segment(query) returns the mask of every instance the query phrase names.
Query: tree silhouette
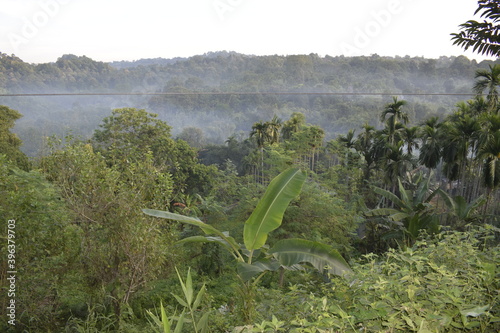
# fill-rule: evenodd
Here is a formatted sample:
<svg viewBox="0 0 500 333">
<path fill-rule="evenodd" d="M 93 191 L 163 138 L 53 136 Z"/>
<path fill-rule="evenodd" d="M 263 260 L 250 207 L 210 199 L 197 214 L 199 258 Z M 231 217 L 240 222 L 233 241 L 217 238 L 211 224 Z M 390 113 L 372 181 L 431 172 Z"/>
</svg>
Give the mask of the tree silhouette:
<svg viewBox="0 0 500 333">
<path fill-rule="evenodd" d="M 441 154 L 442 148 L 440 128 L 441 126 L 438 117 L 433 117 L 427 120 L 426 120 L 420 130 L 420 137 L 422 141 L 422 144 L 419 155 L 419 162 L 423 164 L 426 168 L 432 169 L 436 168 L 441 158 Z"/>
<path fill-rule="evenodd" d="M 461 47 L 465 50 L 472 48 L 474 52 L 483 55 L 498 57 L 500 54 L 500 27 L 498 23 L 500 20 L 500 0 L 478 0 L 478 7 L 474 14 L 475 15 L 481 12 L 481 18 L 485 18 L 483 22 L 479 22 L 475 20 L 470 20 L 464 23 L 459 26 L 461 30 L 459 33 L 451 33 L 453 44 Z"/>
<path fill-rule="evenodd" d="M 395 136 L 398 128 L 398 124 L 406 125 L 409 120 L 408 114 L 402 111 L 402 107 L 407 104 L 406 101 L 401 100 L 400 102 L 397 97 L 393 97 L 393 103 L 388 104 L 385 108 L 381 114 L 380 119 L 383 123 L 385 120 L 387 130 L 388 140 L 389 144 L 395 144 L 396 140 Z"/>
</svg>

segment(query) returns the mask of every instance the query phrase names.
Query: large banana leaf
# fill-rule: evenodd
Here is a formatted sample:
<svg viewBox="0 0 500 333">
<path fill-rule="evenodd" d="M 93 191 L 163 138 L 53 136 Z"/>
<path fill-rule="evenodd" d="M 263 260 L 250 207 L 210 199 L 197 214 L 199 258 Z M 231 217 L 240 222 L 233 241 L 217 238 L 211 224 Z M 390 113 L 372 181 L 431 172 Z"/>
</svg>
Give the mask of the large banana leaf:
<svg viewBox="0 0 500 333">
<path fill-rule="evenodd" d="M 281 264 L 273 258 L 271 261 L 267 259 L 259 261 L 249 264 L 243 262 L 239 262 L 237 266 L 238 275 L 245 281 L 248 281 L 255 276 L 267 271 L 275 271 L 279 269 Z"/>
<path fill-rule="evenodd" d="M 225 233 L 223 233 L 227 235 L 225 239 L 217 236 L 203 236 L 201 235 L 197 236 L 193 236 L 181 239 L 180 241 L 176 242 L 176 244 L 182 244 L 196 242 L 202 243 L 206 243 L 210 242 L 219 244 L 225 248 L 237 259 L 239 258 L 233 253 L 236 248 L 237 250 L 240 246 L 234 239 L 234 238 Z"/>
<path fill-rule="evenodd" d="M 220 237 L 223 242 L 222 245 L 229 249 L 228 246 L 232 248 L 233 252 L 236 257 L 239 257 L 239 253 L 240 247 L 233 238 L 228 236 L 226 233 L 222 232 L 210 225 L 206 224 L 200 220 L 196 218 L 173 213 L 165 211 L 154 210 L 150 209 L 143 209 L 144 213 L 151 216 L 163 218 L 173 220 L 192 225 L 196 226 L 203 230 L 204 233 L 210 235 L 214 234 Z M 219 239 L 213 238 L 206 241 L 216 241 Z M 200 241 L 200 238 L 194 238 L 193 241 Z"/>
<path fill-rule="evenodd" d="M 365 213 L 365 215 L 370 217 L 381 216 L 389 216 L 392 220 L 397 222 L 401 221 L 410 216 L 410 214 L 401 211 L 396 209 L 390 208 L 378 208 L 369 211 Z"/>
<path fill-rule="evenodd" d="M 371 187 L 374 193 L 384 196 L 386 199 L 390 200 L 395 203 L 398 207 L 404 208 L 408 208 L 408 203 L 406 203 L 394 194 L 391 192 L 378 187 L 372 186 Z"/>
<path fill-rule="evenodd" d="M 186 216 L 178 214 L 165 211 L 156 210 L 148 209 L 141 210 L 146 214 L 151 216 L 156 217 L 173 220 L 192 225 L 199 227 L 207 234 L 217 234 L 221 233 L 221 232 L 209 225 L 204 223 L 200 219 L 193 217 Z"/>
<path fill-rule="evenodd" d="M 244 230 L 244 244 L 249 251 L 261 248 L 265 243 L 270 232 L 278 228 L 281 224 L 284 213 L 291 200 L 297 196 L 300 192 L 303 184 L 306 178 L 306 174 L 297 168 L 290 168 L 279 175 L 271 181 L 264 195 L 251 215 L 245 223 Z"/>
<path fill-rule="evenodd" d="M 341 255 L 334 249 L 328 245 L 312 241 L 300 239 L 286 239 L 277 242 L 273 248 L 269 252 L 270 254 L 274 254 L 282 266 L 291 266 L 296 264 L 305 262 L 309 263 L 320 271 L 327 269 L 329 273 L 342 276 L 345 273 L 351 271 L 350 267 Z"/>
</svg>

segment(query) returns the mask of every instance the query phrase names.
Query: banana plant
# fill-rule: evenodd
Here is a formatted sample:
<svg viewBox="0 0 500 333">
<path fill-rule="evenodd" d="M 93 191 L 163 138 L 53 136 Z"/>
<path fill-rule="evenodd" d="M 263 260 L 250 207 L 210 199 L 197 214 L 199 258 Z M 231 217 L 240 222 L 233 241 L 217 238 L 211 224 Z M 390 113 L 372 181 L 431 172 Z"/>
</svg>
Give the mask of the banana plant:
<svg viewBox="0 0 500 333">
<path fill-rule="evenodd" d="M 206 235 L 185 238 L 179 243 L 194 242 L 212 242 L 217 243 L 230 252 L 236 261 L 238 274 L 244 284 L 243 289 L 247 290 L 256 285 L 265 272 L 276 271 L 281 268 L 290 269 L 296 269 L 299 264 L 308 263 L 320 271 L 326 270 L 331 274 L 341 275 L 350 271 L 350 267 L 340 254 L 330 246 L 317 242 L 299 239 L 286 239 L 278 242 L 268 251 L 266 244 L 269 233 L 281 226 L 285 210 L 293 199 L 298 196 L 306 179 L 306 173 L 297 168 L 290 168 L 280 174 L 272 180 L 256 207 L 244 225 L 243 238 L 245 244 L 239 244 L 227 232 L 223 232 L 201 221 L 200 219 L 163 211 L 144 209 L 144 213 L 153 216 L 181 222 L 199 227 Z"/>
<path fill-rule="evenodd" d="M 381 188 L 373 186 L 373 191 L 391 201 L 397 207 L 393 208 L 379 208 L 373 209 L 365 213 L 366 216 L 373 217 L 387 217 L 398 226 L 409 239 L 410 243 L 414 242 L 418 237 L 421 230 L 425 229 L 431 233 L 436 233 L 439 229 L 439 219 L 436 213 L 435 208 L 431 202 L 436 195 L 446 195 L 441 189 L 430 190 L 430 178 L 424 179 L 420 176 L 417 181 L 417 188 L 413 190 L 406 189 L 398 177 L 399 196 L 391 192 Z"/>
</svg>

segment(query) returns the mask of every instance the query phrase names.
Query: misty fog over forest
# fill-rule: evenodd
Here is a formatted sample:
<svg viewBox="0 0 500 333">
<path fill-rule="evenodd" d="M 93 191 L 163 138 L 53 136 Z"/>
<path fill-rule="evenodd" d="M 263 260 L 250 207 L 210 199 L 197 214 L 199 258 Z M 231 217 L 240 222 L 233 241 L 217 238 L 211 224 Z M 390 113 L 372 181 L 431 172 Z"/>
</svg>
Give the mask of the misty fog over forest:
<svg viewBox="0 0 500 333">
<path fill-rule="evenodd" d="M 16 122 L 14 130 L 24 142 L 22 149 L 28 156 L 42 155 L 46 137 L 54 135 L 61 137 L 70 134 L 84 139 L 90 137 L 103 118 L 109 116 L 112 109 L 127 107 L 139 108 L 156 114 L 171 126 L 173 135 L 178 136 L 186 129 L 201 131 L 203 143 L 223 144 L 232 134 L 240 139 L 247 138 L 253 123 L 262 120 L 270 120 L 274 115 L 287 120 L 294 111 L 304 113 L 307 123 L 321 126 L 326 131 L 326 139 L 331 139 L 352 129 L 359 129 L 364 123 L 380 128 L 379 113 L 393 95 L 407 101 L 411 123 L 415 124 L 431 116 L 442 116 L 453 111 L 457 102 L 471 98 L 475 71 L 479 68 L 487 68 L 493 61 L 478 62 L 462 56 L 428 59 L 417 57 L 381 57 L 376 55 L 359 57 L 321 57 L 317 55 L 255 56 L 223 51 L 185 58 L 163 59 L 144 59 L 132 61 L 97 62 L 85 56 L 63 55 L 54 63 L 33 64 L 27 63 L 13 55 L 0 54 L 0 104 L 16 109 L 24 116 Z M 119 95 L 20 96 L 10 97 L 5 94 L 67 94 L 81 94 L 125 94 Z M 168 93 L 155 95 L 141 95 L 137 93 Z"/>
</svg>

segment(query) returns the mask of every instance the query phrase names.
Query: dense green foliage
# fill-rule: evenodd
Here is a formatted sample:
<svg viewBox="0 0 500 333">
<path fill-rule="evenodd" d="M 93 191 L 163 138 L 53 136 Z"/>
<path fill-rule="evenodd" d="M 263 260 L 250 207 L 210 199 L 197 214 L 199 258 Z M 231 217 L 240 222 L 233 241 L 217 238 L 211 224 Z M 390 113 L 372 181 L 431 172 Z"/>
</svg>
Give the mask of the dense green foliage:
<svg viewBox="0 0 500 333">
<path fill-rule="evenodd" d="M 16 165 L 22 169 L 28 170 L 29 166 L 28 158 L 20 149 L 22 142 L 17 135 L 9 131 L 14 127 L 15 121 L 22 117 L 20 113 L 5 106 L 0 106 L 0 154 L 4 155 Z"/>
<path fill-rule="evenodd" d="M 159 59 L 107 64 L 67 54 L 51 64 L 27 64 L 17 57 L 0 54 L 0 93 L 43 92 L 161 92 L 156 95 L 33 97 L 1 97 L 0 116 L 0 197 L 1 263 L 0 330 L 8 332 L 279 332 L 496 332 L 500 330 L 500 101 L 500 64 L 490 61 L 479 64 L 464 57 L 440 58 L 320 57 L 315 54 L 261 57 L 222 52 L 184 59 Z M 337 93 L 390 93 L 391 98 L 374 95 L 333 95 Z M 13 312 L 6 306 L 16 300 L 15 320 L 8 321 Z M 414 93 L 443 93 L 425 97 Z"/>
<path fill-rule="evenodd" d="M 14 265 L 17 270 L 15 296 L 19 333 L 24 328 L 31 326 L 43 331 L 49 331 L 62 327 L 72 311 L 79 312 L 85 305 L 85 295 L 81 288 L 82 281 L 77 267 L 80 255 L 81 230 L 71 222 L 71 213 L 61 200 L 60 190 L 46 180 L 43 174 L 35 171 L 25 172 L 6 159 L 5 155 L 0 155 L 0 210 L 2 237 L 0 248 L 2 254 L 1 267 L 2 271 L 1 278 L 2 289 L 0 330 L 7 331 L 7 307 L 8 303 L 7 292 L 7 277 L 8 265 L 13 262 L 8 260 L 7 225 L 8 220 L 15 220 L 14 237 L 15 244 Z"/>
<path fill-rule="evenodd" d="M 461 329 L 491 331 L 498 323 L 498 228 L 470 229 L 472 224 L 498 223 L 499 114 L 493 83 L 485 100 L 479 97 L 457 105 L 457 111 L 442 120 L 433 117 L 410 129 L 406 124 L 406 103 L 395 98 L 379 111 L 385 126 L 378 130 L 366 124 L 357 136 L 354 130 L 326 142 L 324 129 L 307 123 L 304 114 L 294 113 L 285 122 L 277 117 L 255 123 L 246 139 L 229 138 L 225 145 L 209 145 L 203 155 L 184 141 L 171 139 L 171 127 L 147 111 L 133 108 L 115 109 L 86 143 L 71 137 L 51 141 L 47 155 L 34 163 L 39 171 L 21 171 L 14 160 L 2 154 L 1 209 L 3 220 L 14 219 L 18 221 L 19 281 L 17 329 L 37 331 L 113 331 L 128 332 L 164 329 L 167 322 L 176 328 L 209 330 L 225 332 L 242 323 L 252 323 L 253 331 L 289 331 L 304 332 L 366 330 L 452 331 Z M 184 282 L 173 266 L 196 272 Z M 341 278 L 329 278 L 321 273 L 325 265 L 335 274 L 351 273 Z M 18 151 L 19 141 L 5 140 L 6 151 Z M 181 300 L 175 285 L 179 278 L 186 301 Z M 148 214 L 182 222 L 164 222 L 144 214 L 145 207 Z M 203 282 L 198 299 L 191 298 L 194 288 Z M 200 227 L 207 235 L 203 236 L 189 226 Z M 185 313 L 166 320 L 166 314 Z M 340 254 L 352 264 L 352 272 Z M 4 137 L 9 139 L 12 122 Z M 435 146 L 436 137 L 445 144 Z M 190 247 L 179 246 L 195 240 Z M 200 164 L 212 160 L 213 166 Z"/>
<path fill-rule="evenodd" d="M 262 309 L 265 314 L 263 323 L 255 326 L 266 328 L 252 332 L 390 332 L 394 331 L 415 332 L 496 332 L 500 327 L 500 309 L 498 269 L 500 248 L 490 243 L 494 232 L 488 228 L 463 232 L 446 232 L 435 238 L 425 238 L 415 243 L 413 247 L 402 250 L 391 250 L 381 256 L 372 254 L 362 257 L 353 267 L 354 273 L 344 280 L 336 279 L 320 287 L 315 285 L 291 285 L 286 292 L 263 292 L 267 298 L 262 300 Z M 280 320 L 280 329 L 274 329 L 271 315 Z M 312 289 L 312 294 L 305 293 L 306 289 Z M 284 310 L 292 308 L 291 312 Z"/>
</svg>

